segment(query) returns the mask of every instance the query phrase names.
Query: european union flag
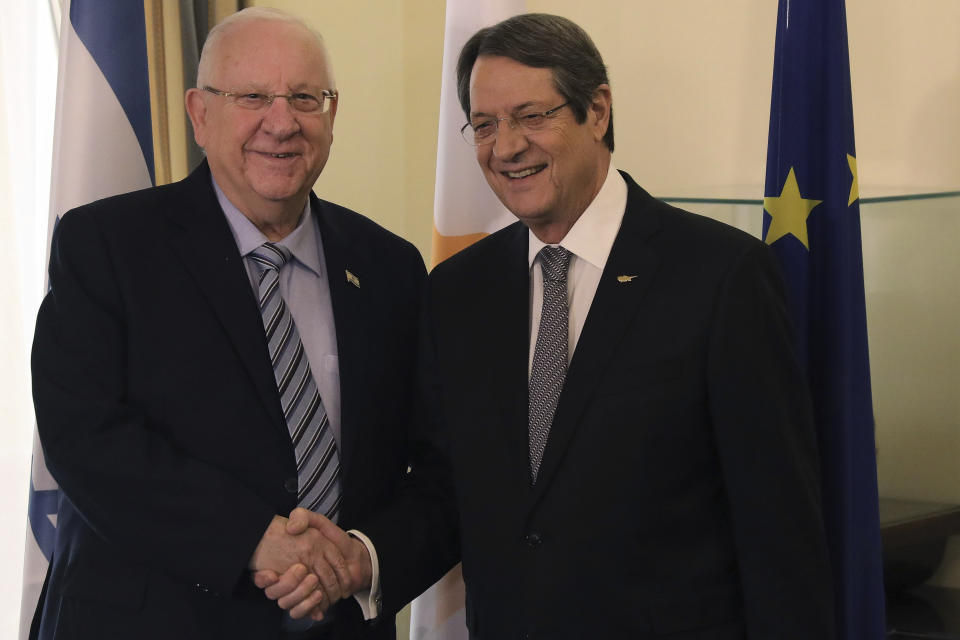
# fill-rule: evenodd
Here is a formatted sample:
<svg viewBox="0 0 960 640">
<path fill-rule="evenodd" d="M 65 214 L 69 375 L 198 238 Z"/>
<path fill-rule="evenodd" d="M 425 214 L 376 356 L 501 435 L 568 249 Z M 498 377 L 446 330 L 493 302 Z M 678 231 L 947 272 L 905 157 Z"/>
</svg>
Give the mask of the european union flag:
<svg viewBox="0 0 960 640">
<path fill-rule="evenodd" d="M 833 566 L 838 640 L 879 640 L 885 636 L 883 584 L 874 434 L 866 321 L 858 188 L 844 0 L 779 0 L 765 191 L 763 237 L 779 257 L 788 290 L 788 301 L 797 336 L 798 356 L 809 380 L 819 438 L 825 523 Z"/>
</svg>

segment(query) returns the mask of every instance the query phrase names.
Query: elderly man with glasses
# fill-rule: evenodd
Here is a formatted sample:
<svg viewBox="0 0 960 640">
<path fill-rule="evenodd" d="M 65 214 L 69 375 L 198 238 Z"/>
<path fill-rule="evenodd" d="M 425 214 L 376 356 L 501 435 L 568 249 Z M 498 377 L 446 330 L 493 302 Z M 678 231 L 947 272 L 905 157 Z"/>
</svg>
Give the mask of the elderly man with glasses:
<svg viewBox="0 0 960 640">
<path fill-rule="evenodd" d="M 289 535 L 285 516 L 299 504 L 348 529 L 385 506 L 407 465 L 407 432 L 413 396 L 417 308 L 426 271 L 417 249 L 358 214 L 310 193 L 329 156 L 338 104 L 333 73 L 322 39 L 297 19 L 272 10 L 248 8 L 213 28 L 201 54 L 197 86 L 186 93 L 186 107 L 206 159 L 185 181 L 88 204 L 66 214 L 56 232 L 51 255 L 50 290 L 39 313 L 33 356 L 33 376 L 38 427 L 49 469 L 62 488 L 57 544 L 32 633 L 42 639 L 138 639 L 395 638 L 392 620 L 372 626 L 363 622 L 364 596 L 331 604 L 352 589 L 347 559 L 315 529 Z M 313 590 L 319 622 L 290 619 L 252 583 L 250 571 L 255 569 L 290 570 Z"/>
</svg>

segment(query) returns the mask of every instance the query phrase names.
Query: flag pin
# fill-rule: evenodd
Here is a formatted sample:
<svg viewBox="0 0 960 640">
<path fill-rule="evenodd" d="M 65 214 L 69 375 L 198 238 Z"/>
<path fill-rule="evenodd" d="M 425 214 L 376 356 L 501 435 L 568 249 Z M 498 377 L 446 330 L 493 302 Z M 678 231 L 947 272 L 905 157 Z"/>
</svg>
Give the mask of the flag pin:
<svg viewBox="0 0 960 640">
<path fill-rule="evenodd" d="M 617 277 L 617 281 L 620 283 L 626 283 L 630 282 L 638 276 L 635 275 L 621 275 Z"/>
<path fill-rule="evenodd" d="M 347 282 L 353 285 L 358 288 L 360 287 L 360 282 L 357 276 L 353 274 L 349 269 L 345 270 L 346 278 Z"/>
</svg>

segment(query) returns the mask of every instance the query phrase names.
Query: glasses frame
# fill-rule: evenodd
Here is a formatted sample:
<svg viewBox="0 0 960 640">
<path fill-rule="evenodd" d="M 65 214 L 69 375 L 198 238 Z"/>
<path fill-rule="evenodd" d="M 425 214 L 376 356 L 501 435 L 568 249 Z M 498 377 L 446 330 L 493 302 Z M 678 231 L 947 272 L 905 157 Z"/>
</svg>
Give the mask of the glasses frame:
<svg viewBox="0 0 960 640">
<path fill-rule="evenodd" d="M 469 144 L 475 147 L 484 146 L 495 142 L 499 131 L 500 122 L 506 120 L 511 129 L 519 127 L 527 134 L 536 132 L 539 130 L 532 130 L 518 120 L 516 115 L 511 114 L 503 117 L 495 117 L 491 119 L 495 126 L 494 131 L 489 137 L 477 143 L 473 123 L 468 122 L 460 128 L 461 137 Z M 542 112 L 529 112 L 522 114 L 523 116 L 536 115 L 546 118 L 550 118 L 556 114 L 559 110 L 572 104 L 572 101 L 568 100 L 567 102 Z"/>
<path fill-rule="evenodd" d="M 266 101 L 266 107 L 272 106 L 273 102 L 278 98 L 285 98 L 292 109 L 300 113 L 326 113 L 330 111 L 332 102 L 338 99 L 338 90 L 321 89 L 320 96 L 312 96 L 318 100 L 320 107 L 312 111 L 305 111 L 296 107 L 292 100 L 299 93 L 281 94 L 261 94 L 258 92 L 230 92 L 220 90 L 206 84 L 202 90 L 219 96 L 231 99 L 254 93 L 263 97 Z M 259 109 L 248 109 L 255 112 Z"/>
</svg>

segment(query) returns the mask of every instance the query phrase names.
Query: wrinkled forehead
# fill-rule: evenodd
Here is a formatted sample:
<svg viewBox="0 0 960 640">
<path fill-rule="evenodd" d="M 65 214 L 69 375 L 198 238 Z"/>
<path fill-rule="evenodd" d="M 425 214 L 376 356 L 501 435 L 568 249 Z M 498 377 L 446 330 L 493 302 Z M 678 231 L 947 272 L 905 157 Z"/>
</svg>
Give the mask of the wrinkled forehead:
<svg viewBox="0 0 960 640">
<path fill-rule="evenodd" d="M 316 34 L 297 23 L 266 20 L 238 24 L 223 35 L 212 66 L 215 81 L 230 87 L 253 85 L 259 87 L 280 89 L 294 87 L 334 88 L 333 77 L 326 48 Z"/>
<path fill-rule="evenodd" d="M 470 95 L 471 114 L 484 113 L 512 113 L 532 107 L 555 102 L 560 95 L 555 85 L 553 72 L 551 68 L 532 67 L 510 58 L 499 56 L 480 56 L 476 61 L 472 70 L 469 87 Z"/>
</svg>

